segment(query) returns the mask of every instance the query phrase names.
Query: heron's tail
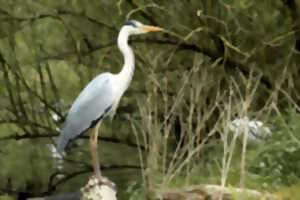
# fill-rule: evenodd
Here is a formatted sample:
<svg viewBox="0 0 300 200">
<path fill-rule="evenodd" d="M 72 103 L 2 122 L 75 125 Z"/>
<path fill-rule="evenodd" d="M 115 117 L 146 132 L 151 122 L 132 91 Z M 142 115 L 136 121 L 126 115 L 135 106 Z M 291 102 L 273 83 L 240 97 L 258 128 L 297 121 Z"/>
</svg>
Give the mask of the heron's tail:
<svg viewBox="0 0 300 200">
<path fill-rule="evenodd" d="M 69 139 L 68 135 L 66 131 L 66 128 L 64 128 L 61 133 L 58 140 L 57 147 L 57 151 L 62 155 L 69 142 L 70 138 Z"/>
</svg>

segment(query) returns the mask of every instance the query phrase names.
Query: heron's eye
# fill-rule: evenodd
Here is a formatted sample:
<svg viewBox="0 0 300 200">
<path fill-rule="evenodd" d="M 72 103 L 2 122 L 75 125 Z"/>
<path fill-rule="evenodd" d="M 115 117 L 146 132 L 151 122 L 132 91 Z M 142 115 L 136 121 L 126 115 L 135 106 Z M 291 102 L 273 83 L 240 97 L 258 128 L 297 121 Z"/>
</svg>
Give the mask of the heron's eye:
<svg viewBox="0 0 300 200">
<path fill-rule="evenodd" d="M 127 21 L 125 24 L 125 25 L 134 26 L 132 27 L 137 27 L 136 23 L 134 21 L 130 20 L 131 21 Z"/>
</svg>

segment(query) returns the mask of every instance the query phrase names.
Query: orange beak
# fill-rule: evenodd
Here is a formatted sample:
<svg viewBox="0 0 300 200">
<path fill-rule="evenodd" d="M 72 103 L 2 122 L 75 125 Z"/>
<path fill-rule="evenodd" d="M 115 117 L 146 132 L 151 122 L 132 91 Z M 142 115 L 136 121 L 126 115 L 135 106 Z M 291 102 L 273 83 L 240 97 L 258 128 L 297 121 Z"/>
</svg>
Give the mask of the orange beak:
<svg viewBox="0 0 300 200">
<path fill-rule="evenodd" d="M 140 27 L 146 32 L 158 32 L 163 30 L 164 29 L 159 27 L 153 26 L 143 25 L 145 26 Z"/>
</svg>

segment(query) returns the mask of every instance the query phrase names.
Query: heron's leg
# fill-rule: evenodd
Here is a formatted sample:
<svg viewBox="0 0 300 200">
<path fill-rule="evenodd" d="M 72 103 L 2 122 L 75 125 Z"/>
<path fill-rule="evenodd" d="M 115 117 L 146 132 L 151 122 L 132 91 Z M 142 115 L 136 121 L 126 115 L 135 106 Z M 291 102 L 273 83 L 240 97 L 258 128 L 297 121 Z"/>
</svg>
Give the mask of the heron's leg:
<svg viewBox="0 0 300 200">
<path fill-rule="evenodd" d="M 102 177 L 100 169 L 100 167 L 98 155 L 98 131 L 100 123 L 99 123 L 91 130 L 90 141 L 90 147 L 92 159 L 92 162 L 94 170 L 96 177 L 100 180 Z"/>
<path fill-rule="evenodd" d="M 99 122 L 95 127 L 91 129 L 90 142 L 90 147 L 92 159 L 92 162 L 94 170 L 96 176 L 100 182 L 105 184 L 109 186 L 114 189 L 116 189 L 115 184 L 108 179 L 102 176 L 100 168 L 100 166 L 98 154 L 98 131 L 100 124 Z"/>
</svg>

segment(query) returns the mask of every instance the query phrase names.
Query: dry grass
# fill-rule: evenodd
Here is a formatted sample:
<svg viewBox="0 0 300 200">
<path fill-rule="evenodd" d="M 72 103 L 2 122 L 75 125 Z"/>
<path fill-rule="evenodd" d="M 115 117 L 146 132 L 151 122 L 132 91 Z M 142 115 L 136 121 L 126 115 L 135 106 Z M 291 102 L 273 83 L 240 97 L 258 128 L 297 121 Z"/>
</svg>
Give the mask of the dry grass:
<svg viewBox="0 0 300 200">
<path fill-rule="evenodd" d="M 214 97 L 214 102 L 208 105 L 203 99 L 207 98 L 205 91 L 205 83 L 209 82 L 208 73 L 202 61 L 195 59 L 193 67 L 182 76 L 179 82 L 181 83 L 177 93 L 172 97 L 169 96 L 168 80 L 164 78 L 161 80 L 153 73 L 147 84 L 148 86 L 146 98 L 138 101 L 138 105 L 141 118 L 141 122 L 132 121 L 132 129 L 135 134 L 138 145 L 145 147 L 147 154 L 143 154 L 142 150 L 139 151 L 140 158 L 143 169 L 143 179 L 145 184 L 149 190 L 157 188 L 166 188 L 172 185 L 172 181 L 183 177 L 185 185 L 188 185 L 192 169 L 198 164 L 205 161 L 205 155 L 201 151 L 212 141 L 216 141 L 223 149 L 223 155 L 221 159 L 220 172 L 220 186 L 225 188 L 232 162 L 232 158 L 235 151 L 239 133 L 233 131 L 229 128 L 232 121 L 236 118 L 240 118 L 249 117 L 256 105 L 257 95 L 260 92 L 259 83 L 260 76 L 254 76 L 254 72 L 251 72 L 248 78 L 240 74 L 235 78 L 231 77 L 226 90 L 219 88 Z M 240 182 L 239 187 L 246 188 L 245 184 L 247 148 L 249 129 L 248 125 L 242 128 L 242 147 L 240 165 Z M 262 109 L 255 117 L 268 121 L 271 113 L 275 113 L 279 116 L 281 115 L 274 99 L 278 92 L 283 91 L 280 87 L 272 92 Z M 179 124 L 181 128 L 177 141 L 174 135 L 177 130 L 173 128 Z M 207 124 L 211 123 L 212 117 L 215 117 L 213 125 L 208 129 Z M 195 83 L 193 77 L 202 77 Z M 219 199 L 223 199 L 222 194 Z"/>
<path fill-rule="evenodd" d="M 218 69 L 220 62 L 218 58 L 214 63 L 208 62 L 205 57 L 195 53 L 193 63 L 189 70 L 183 72 L 177 82 L 178 86 L 175 91 L 170 86 L 172 81 L 167 79 L 167 74 L 163 78 L 154 71 L 158 69 L 158 65 L 164 52 L 154 59 L 149 57 L 146 62 L 151 66 L 148 79 L 146 81 L 146 94 L 143 99 L 137 100 L 141 122 L 136 121 L 132 119 L 132 129 L 135 134 L 138 145 L 145 147 L 146 154 L 140 148 L 139 153 L 142 167 L 143 180 L 147 188 L 151 190 L 158 187 L 163 188 L 169 187 L 176 178 L 184 179 L 185 186 L 190 183 L 191 173 L 195 166 L 208 160 L 203 149 L 213 141 L 223 148 L 223 153 L 219 166 L 220 178 L 219 183 L 221 187 L 226 187 L 229 173 L 239 134 L 230 129 L 230 123 L 236 118 L 244 118 L 249 119 L 255 113 L 254 119 L 259 119 L 265 122 L 270 121 L 274 114 L 281 117 L 278 100 L 280 95 L 284 95 L 287 102 L 299 111 L 299 107 L 293 100 L 282 86 L 288 78 L 285 67 L 282 74 L 282 78 L 278 81 L 276 87 L 271 91 L 267 91 L 261 83 L 262 74 L 256 70 L 251 70 L 247 77 L 242 73 L 236 72 L 227 78 L 225 73 Z M 239 187 L 246 188 L 245 181 L 247 170 L 247 147 L 249 130 L 249 126 L 243 126 L 242 131 L 242 147 L 240 163 L 240 176 Z M 197 27 L 185 37 L 179 38 L 184 42 L 188 41 L 194 34 L 204 30 Z M 174 48 L 164 63 L 166 68 L 170 65 L 177 49 Z M 223 73 L 217 80 L 224 80 L 214 82 L 215 73 Z M 263 105 L 259 105 L 260 98 L 264 98 Z M 297 138 L 290 133 L 292 138 L 299 143 Z M 219 199 L 223 199 L 222 194 Z M 175 128 L 179 126 L 180 130 Z"/>
</svg>

